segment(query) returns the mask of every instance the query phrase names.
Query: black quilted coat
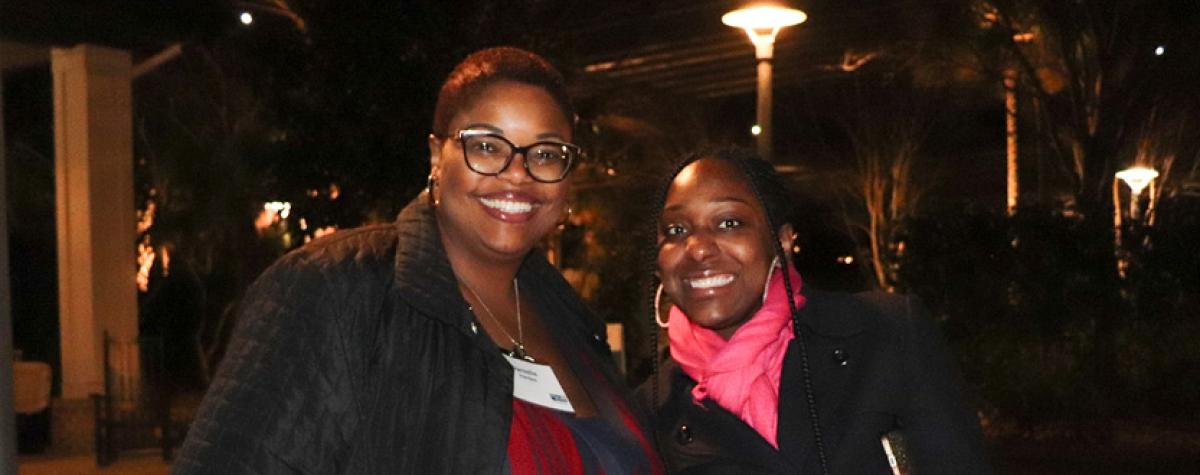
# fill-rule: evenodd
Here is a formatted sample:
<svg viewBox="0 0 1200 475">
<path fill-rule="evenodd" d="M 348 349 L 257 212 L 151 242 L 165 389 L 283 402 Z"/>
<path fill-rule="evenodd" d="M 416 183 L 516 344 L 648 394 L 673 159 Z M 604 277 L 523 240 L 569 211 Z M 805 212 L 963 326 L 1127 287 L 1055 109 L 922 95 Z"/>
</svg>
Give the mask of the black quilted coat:
<svg viewBox="0 0 1200 475">
<path fill-rule="evenodd" d="M 395 223 L 340 232 L 287 255 L 262 275 L 247 293 L 240 321 L 227 355 L 201 406 L 172 471 L 177 474 L 304 474 L 498 473 L 504 465 L 511 417 L 513 371 L 463 302 L 442 247 L 434 214 L 423 197 L 407 206 Z M 521 288 L 539 290 L 530 292 L 550 328 L 567 348 L 588 348 L 598 361 L 612 361 L 601 322 L 593 318 L 556 270 L 534 251 L 518 272 Z M 625 388 L 607 367 L 604 376 L 612 388 Z"/>
<path fill-rule="evenodd" d="M 801 331 L 807 345 L 816 406 L 831 474 L 892 474 L 879 437 L 886 433 L 902 435 L 911 471 L 918 474 L 983 474 L 991 472 L 984 455 L 978 423 L 966 406 L 957 371 L 937 331 L 919 302 L 881 293 L 849 294 L 804 290 L 808 302 L 801 311 Z M 670 359 L 659 372 L 658 395 L 647 403 L 657 405 L 656 430 L 661 453 L 671 473 L 821 473 L 802 376 L 799 346 L 793 341 L 786 352 L 781 385 L 778 432 L 779 451 L 767 443 L 759 434 L 733 414 L 706 398 L 701 406 L 692 401 L 691 390 L 696 384 Z M 645 382 L 639 394 L 650 400 L 653 384 Z"/>
</svg>

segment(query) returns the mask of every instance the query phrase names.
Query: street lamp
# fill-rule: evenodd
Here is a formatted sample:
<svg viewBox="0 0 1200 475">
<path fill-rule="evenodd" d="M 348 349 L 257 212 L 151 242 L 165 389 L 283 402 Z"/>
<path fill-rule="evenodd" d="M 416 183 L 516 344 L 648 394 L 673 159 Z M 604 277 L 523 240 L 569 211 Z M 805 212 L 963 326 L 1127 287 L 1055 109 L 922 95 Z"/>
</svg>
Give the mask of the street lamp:
<svg viewBox="0 0 1200 475">
<path fill-rule="evenodd" d="M 1140 219 L 1140 196 L 1142 191 L 1149 186 L 1151 196 L 1150 210 L 1154 208 L 1154 181 L 1160 174 L 1152 168 L 1135 166 L 1116 173 L 1113 185 L 1115 241 L 1118 275 L 1123 279 L 1127 278 L 1132 262 L 1133 251 L 1125 248 L 1125 239 L 1123 235 L 1126 230 L 1122 224 L 1119 200 L 1119 185 L 1118 180 L 1125 183 L 1130 189 L 1130 225 L 1127 231 L 1134 233 L 1132 237 L 1135 242 L 1140 238 L 1142 229 Z"/>
<path fill-rule="evenodd" d="M 1154 179 L 1158 177 L 1159 173 L 1155 169 L 1144 167 L 1132 167 L 1115 173 L 1116 178 L 1124 182 L 1131 189 L 1130 206 L 1130 219 L 1135 220 L 1139 218 L 1140 202 L 1140 193 L 1148 186 L 1152 187 Z M 1151 190 L 1151 198 L 1153 201 L 1153 187 Z"/>
<path fill-rule="evenodd" d="M 801 10 L 774 5 L 753 5 L 729 12 L 722 16 L 722 21 L 725 25 L 744 29 L 755 47 L 757 63 L 757 107 L 756 111 L 757 123 L 761 130 L 757 137 L 757 146 L 759 155 L 768 160 L 772 159 L 772 150 L 771 139 L 772 135 L 771 118 L 772 97 L 771 82 L 773 50 L 775 38 L 782 28 L 799 24 L 807 20 L 807 15 Z"/>
</svg>

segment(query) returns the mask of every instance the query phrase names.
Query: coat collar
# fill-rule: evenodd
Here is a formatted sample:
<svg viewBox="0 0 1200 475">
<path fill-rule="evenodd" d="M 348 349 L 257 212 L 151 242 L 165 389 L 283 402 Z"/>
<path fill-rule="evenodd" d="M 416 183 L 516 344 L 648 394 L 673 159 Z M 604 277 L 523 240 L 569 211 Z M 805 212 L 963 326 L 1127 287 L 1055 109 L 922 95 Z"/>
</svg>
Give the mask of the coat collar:
<svg viewBox="0 0 1200 475">
<path fill-rule="evenodd" d="M 398 289 L 403 293 L 403 300 L 424 315 L 460 329 L 470 328 L 474 319 L 458 288 L 458 284 L 443 247 L 435 211 L 425 193 L 415 199 L 401 211 L 394 224 L 397 236 L 394 270 L 394 291 Z M 523 286 L 545 290 L 533 294 L 534 298 L 558 305 L 577 315 L 591 315 L 577 298 L 571 298 L 574 292 L 558 271 L 536 250 L 527 255 L 518 271 L 517 275 Z M 575 332 L 588 332 L 594 337 L 604 334 L 603 329 L 587 319 L 568 319 L 550 318 L 551 323 L 570 321 L 576 325 Z M 448 301 L 461 312 L 447 307 Z"/>
<path fill-rule="evenodd" d="M 864 312 L 862 308 L 865 304 L 847 294 L 806 288 L 802 293 L 806 298 L 806 304 L 799 310 L 800 316 L 800 325 L 818 335 L 835 338 L 843 338 L 855 335 L 869 328 L 869 312 Z"/>
<path fill-rule="evenodd" d="M 422 314 L 451 325 L 462 326 L 469 323 L 467 313 L 450 311 L 446 306 L 447 300 L 456 303 L 458 308 L 467 309 L 467 304 L 458 290 L 458 285 L 442 244 L 434 210 L 426 196 L 422 194 L 403 209 L 394 223 L 397 236 L 394 270 L 394 289 L 404 289 L 404 300 Z"/>
<path fill-rule="evenodd" d="M 784 369 L 781 392 L 795 396 L 780 399 L 779 451 L 772 447 L 756 432 L 733 414 L 707 399 L 699 406 L 691 402 L 691 389 L 696 383 L 681 370 L 673 359 L 668 359 L 660 370 L 666 373 L 660 377 L 660 392 L 664 386 L 672 388 L 665 394 L 660 394 L 664 404 L 672 403 L 683 410 L 683 424 L 690 420 L 698 427 L 704 425 L 710 428 L 707 432 L 722 434 L 719 440 L 713 440 L 724 454 L 737 454 L 741 461 L 752 460 L 771 471 L 794 472 L 817 463 L 814 456 L 815 446 L 801 378 L 797 374 L 799 353 L 794 341 L 789 347 Z M 868 330 L 874 310 L 869 302 L 844 293 L 805 289 L 806 304 L 800 311 L 801 332 L 809 331 L 808 348 L 815 384 L 828 386 L 833 383 L 825 382 L 828 373 L 835 363 L 831 360 L 814 356 L 827 354 L 847 339 Z M 819 417 L 826 418 L 831 408 L 818 402 Z M 678 425 L 681 421 L 666 421 Z"/>
<path fill-rule="evenodd" d="M 700 444 L 699 448 L 686 448 L 681 445 L 680 450 L 686 452 L 697 451 L 701 453 L 712 451 L 736 462 L 737 466 L 748 469 L 753 466 L 755 472 L 785 473 L 796 471 L 784 457 L 752 428 L 735 415 L 708 397 L 698 404 L 692 400 L 691 390 L 697 383 L 686 374 L 674 359 L 668 357 L 655 376 L 659 382 L 660 399 L 653 400 L 660 419 L 656 422 L 662 443 L 675 444 Z M 684 461 L 685 465 L 670 467 L 674 470 L 686 472 L 688 461 Z M 686 442 L 679 440 L 686 437 Z"/>
</svg>

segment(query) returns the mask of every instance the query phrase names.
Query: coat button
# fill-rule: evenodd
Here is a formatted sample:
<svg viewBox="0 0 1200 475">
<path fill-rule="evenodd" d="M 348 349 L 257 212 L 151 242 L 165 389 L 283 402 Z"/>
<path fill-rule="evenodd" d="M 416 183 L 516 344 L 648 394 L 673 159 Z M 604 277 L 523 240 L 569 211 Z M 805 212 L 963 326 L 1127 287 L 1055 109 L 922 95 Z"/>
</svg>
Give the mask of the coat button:
<svg viewBox="0 0 1200 475">
<path fill-rule="evenodd" d="M 843 349 L 839 348 L 833 351 L 832 355 L 835 362 L 842 366 L 848 366 L 849 357 L 847 353 Z"/>
<path fill-rule="evenodd" d="M 677 442 L 682 445 L 686 445 L 691 443 L 694 439 L 691 430 L 685 423 L 684 425 L 680 425 L 675 434 Z"/>
</svg>

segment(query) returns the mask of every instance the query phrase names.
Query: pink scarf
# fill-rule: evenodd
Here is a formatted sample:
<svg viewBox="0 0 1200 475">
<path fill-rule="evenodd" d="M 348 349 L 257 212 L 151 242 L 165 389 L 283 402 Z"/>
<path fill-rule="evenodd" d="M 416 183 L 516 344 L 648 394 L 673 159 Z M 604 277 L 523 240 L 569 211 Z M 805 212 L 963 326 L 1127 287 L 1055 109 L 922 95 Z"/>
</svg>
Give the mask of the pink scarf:
<svg viewBox="0 0 1200 475">
<path fill-rule="evenodd" d="M 692 389 L 692 396 L 697 403 L 708 397 L 737 416 L 758 432 L 773 446 L 777 448 L 778 403 L 783 361 L 788 343 L 794 336 L 792 322 L 781 271 L 777 267 L 770 284 L 767 298 L 759 310 L 727 340 L 713 331 L 692 323 L 678 307 L 672 306 L 668 333 L 672 357 L 679 363 L 685 373 L 699 383 Z M 797 310 L 804 305 L 805 299 L 800 293 L 800 275 L 790 266 L 786 266 L 790 274 Z"/>
</svg>

